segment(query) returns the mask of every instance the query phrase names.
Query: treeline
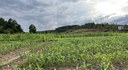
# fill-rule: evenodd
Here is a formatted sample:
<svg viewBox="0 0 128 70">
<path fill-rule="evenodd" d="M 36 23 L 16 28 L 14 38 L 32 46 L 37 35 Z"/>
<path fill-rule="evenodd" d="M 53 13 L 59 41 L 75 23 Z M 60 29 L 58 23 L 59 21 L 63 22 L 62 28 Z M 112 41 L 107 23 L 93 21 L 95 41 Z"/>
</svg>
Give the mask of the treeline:
<svg viewBox="0 0 128 70">
<path fill-rule="evenodd" d="M 6 19 L 0 18 L 0 33 L 9 34 L 19 33 L 23 33 L 23 29 L 21 27 L 17 22 L 16 20 L 11 19 L 11 17 L 8 21 L 4 20 Z"/>
<path fill-rule="evenodd" d="M 103 30 L 108 31 L 114 31 L 112 32 L 117 31 L 127 32 L 128 30 L 128 25 L 122 25 L 114 24 L 102 23 L 98 24 L 94 23 L 86 23 L 83 25 L 71 25 L 59 27 L 54 30 L 40 31 L 37 32 L 36 29 L 36 28 L 32 23 L 29 27 L 29 32 L 31 33 L 58 33 L 65 32 L 71 30 L 69 31 L 73 30 L 72 31 L 74 30 L 83 29 L 96 29 L 101 30 L 105 31 Z M 1 18 L 0 19 L 0 33 L 8 34 L 23 33 L 24 32 L 20 25 L 17 23 L 17 21 L 10 18 L 10 19 L 6 21 L 5 19 Z"/>
<path fill-rule="evenodd" d="M 54 30 L 44 31 L 41 33 L 58 33 L 65 32 L 69 30 L 73 30 L 84 29 L 96 29 L 100 30 L 113 31 L 113 32 L 116 31 L 120 31 L 124 32 L 128 31 L 128 25 L 122 25 L 114 24 L 102 23 L 98 24 L 92 23 L 86 23 L 83 25 L 72 25 L 59 27 Z"/>
<path fill-rule="evenodd" d="M 56 30 L 54 31 L 59 32 L 64 32 L 70 30 L 84 29 L 108 29 L 108 31 L 113 30 L 111 31 L 116 31 L 118 27 L 117 25 L 111 24 L 111 25 L 107 23 L 101 24 L 103 23 L 99 24 L 91 23 L 87 23 L 83 25 L 75 25 L 67 26 L 56 28 Z"/>
</svg>

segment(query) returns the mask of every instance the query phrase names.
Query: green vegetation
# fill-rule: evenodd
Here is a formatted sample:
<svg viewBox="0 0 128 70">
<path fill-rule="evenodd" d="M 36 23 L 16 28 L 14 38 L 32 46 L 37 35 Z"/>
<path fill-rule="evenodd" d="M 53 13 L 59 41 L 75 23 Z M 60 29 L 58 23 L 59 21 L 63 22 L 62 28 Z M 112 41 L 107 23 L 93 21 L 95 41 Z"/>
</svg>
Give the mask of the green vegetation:
<svg viewBox="0 0 128 70">
<path fill-rule="evenodd" d="M 45 39 L 43 38 L 48 38 L 44 40 L 47 41 L 48 42 L 44 44 L 46 45 L 38 45 L 31 48 L 31 50 L 30 54 L 22 56 L 24 58 L 21 60 L 27 60 L 25 63 L 19 66 L 15 67 L 16 70 L 24 69 L 25 70 L 27 69 L 32 70 L 50 70 L 62 68 L 67 68 L 72 69 L 70 68 L 81 70 L 91 69 L 104 70 L 108 70 L 123 69 L 128 68 L 128 34 L 126 33 L 86 33 L 84 34 L 46 34 L 48 35 L 36 34 L 30 35 L 30 38 L 22 38 L 26 39 L 35 38 L 31 40 L 43 40 Z"/>
<path fill-rule="evenodd" d="M 17 33 L 23 33 L 23 31 L 21 27 L 17 22 L 16 20 L 12 20 L 11 18 L 7 21 L 6 21 L 2 18 L 0 18 L 0 33 L 10 34 Z"/>
<path fill-rule="evenodd" d="M 0 54 L 5 54 L 11 51 L 13 51 L 17 49 L 22 47 L 26 47 L 31 46 L 37 43 L 46 41 L 51 40 L 52 40 L 52 35 L 48 34 L 42 35 L 44 34 L 40 35 L 42 34 L 14 34 L 16 35 L 10 34 L 12 35 L 8 34 L 1 34 L 0 37 Z"/>
<path fill-rule="evenodd" d="M 7 33 L 5 34 L 1 34 L 0 37 L 0 57 L 1 55 L 3 56 L 9 53 L 18 49 L 26 47 L 30 47 L 29 52 L 26 54 L 20 54 L 21 58 L 24 63 L 17 66 L 14 68 L 17 70 L 23 69 L 24 70 L 50 70 L 62 68 L 63 70 L 64 68 L 71 69 L 84 70 L 88 69 L 107 70 L 123 69 L 128 68 L 128 33 L 118 33 L 119 31 L 117 27 L 121 25 L 106 24 L 108 23 L 102 24 L 88 23 L 84 25 L 76 25 L 60 27 L 55 30 L 48 31 L 44 31 L 44 33 L 52 33 L 50 34 L 13 34 L 16 33 L 22 33 L 23 31 L 18 23 L 14 20 L 10 19 L 6 21 L 2 18 L 0 18 L 0 33 Z M 76 33 L 72 31 L 78 30 L 80 29 L 94 29 L 94 32 L 92 31 L 81 33 L 82 32 Z M 29 28 L 29 32 L 32 33 L 37 33 L 36 28 L 32 23 Z M 128 28 L 128 26 L 126 25 L 122 25 L 123 29 L 121 27 L 121 32 L 126 32 Z M 0 65 L 2 66 L 3 64 L 8 63 L 8 61 Z M 96 33 L 95 30 L 99 30 Z M 102 30 L 104 31 L 99 31 Z"/>
<path fill-rule="evenodd" d="M 14 70 L 57 70 L 55 69 L 63 70 L 67 69 L 86 70 L 113 70 L 117 69 L 122 70 L 128 69 L 128 33 L 126 33 L 128 30 L 128 25 L 121 25 L 104 23 L 100 24 L 91 23 L 87 23 L 84 25 L 77 25 L 65 26 L 54 29 L 56 30 L 51 30 L 40 32 L 36 32 L 36 28 L 32 23 L 29 27 L 29 32 L 31 33 L 24 33 L 23 35 L 23 31 L 21 27 L 16 21 L 17 20 L 8 19 L 10 20 L 6 21 L 2 18 L 0 18 L 0 33 L 4 33 L 5 34 L 0 34 L 0 60 L 2 63 L 0 64 L 0 68 L 5 65 L 13 64 L 12 61 L 18 60 L 22 60 L 23 61 L 19 61 L 19 64 L 15 66 Z M 23 48 L 28 48 L 24 50 L 26 51 L 24 52 L 23 50 L 17 54 L 16 54 L 18 50 Z M 12 56 L 15 55 L 14 58 L 9 57 L 7 56 Z M 36 34 L 38 33 L 45 33 L 43 34 Z M 12 51 L 12 55 L 8 54 L 11 53 Z M 7 59 L 4 58 L 8 57 L 7 58 Z M 14 50 L 14 55 L 13 53 Z"/>
<path fill-rule="evenodd" d="M 32 33 L 36 33 L 36 28 L 32 23 L 29 27 L 29 32 Z"/>
<path fill-rule="evenodd" d="M 128 30 L 128 25 L 120 25 L 116 24 L 104 23 L 97 23 L 99 24 L 93 23 L 86 23 L 83 25 L 70 25 L 59 27 L 54 30 L 39 31 L 37 31 L 35 26 L 32 24 L 29 26 L 29 32 L 32 33 L 62 33 L 66 32 L 69 33 L 76 30 L 87 29 L 87 32 L 120 32 L 118 31 L 123 32 L 127 32 Z M 23 31 L 21 27 L 17 22 L 16 20 L 12 20 L 11 18 L 7 21 L 6 21 L 2 18 L 0 18 L 0 33 L 9 34 L 19 33 L 23 33 Z M 89 30 L 92 29 L 94 30 Z"/>
<path fill-rule="evenodd" d="M 95 31 L 86 31 L 89 32 L 127 32 L 128 30 L 128 25 L 120 25 L 116 24 L 102 23 L 97 24 L 95 23 L 86 23 L 83 25 L 70 25 L 59 27 L 54 30 L 50 30 L 39 32 L 40 33 L 61 33 L 68 32 L 69 33 L 76 30 L 88 29 L 88 30 L 92 29 Z M 121 29 L 118 28 L 122 27 L 121 28 Z"/>
</svg>

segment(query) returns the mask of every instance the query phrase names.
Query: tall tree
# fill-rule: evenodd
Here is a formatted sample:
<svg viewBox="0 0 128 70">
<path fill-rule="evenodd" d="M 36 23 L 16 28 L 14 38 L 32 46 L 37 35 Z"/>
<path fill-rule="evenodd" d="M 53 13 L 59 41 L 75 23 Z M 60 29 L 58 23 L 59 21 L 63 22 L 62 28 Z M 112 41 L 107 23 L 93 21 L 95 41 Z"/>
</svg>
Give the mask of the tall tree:
<svg viewBox="0 0 128 70">
<path fill-rule="evenodd" d="M 36 28 L 32 23 L 29 27 L 29 32 L 32 33 L 36 33 Z"/>
<path fill-rule="evenodd" d="M 17 22 L 17 21 L 10 18 L 8 21 L 6 21 L 2 18 L 0 18 L 0 33 L 12 33 L 10 34 L 15 33 L 22 33 L 23 31 L 21 27 Z"/>
<path fill-rule="evenodd" d="M 23 32 L 22 28 L 21 27 L 17 22 L 16 20 L 12 20 L 11 17 L 7 22 L 4 27 L 4 31 L 5 29 L 4 33 L 19 33 Z"/>
<path fill-rule="evenodd" d="M 0 18 L 0 33 L 3 33 L 3 31 L 6 21 L 2 18 Z"/>
</svg>

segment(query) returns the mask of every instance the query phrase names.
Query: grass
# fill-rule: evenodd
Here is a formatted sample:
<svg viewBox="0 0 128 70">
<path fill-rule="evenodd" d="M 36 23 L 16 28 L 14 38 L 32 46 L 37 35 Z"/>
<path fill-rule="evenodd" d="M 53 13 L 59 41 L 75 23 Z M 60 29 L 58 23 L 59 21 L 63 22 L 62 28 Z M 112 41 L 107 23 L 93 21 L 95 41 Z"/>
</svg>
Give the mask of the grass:
<svg viewBox="0 0 128 70">
<path fill-rule="evenodd" d="M 128 38 L 127 34 L 122 34 L 120 37 L 117 33 L 117 35 L 104 36 L 104 35 L 99 36 L 99 35 L 87 37 L 86 36 L 84 37 L 73 35 L 66 37 L 68 38 L 62 37 L 63 36 L 57 38 L 58 41 L 55 42 L 48 46 L 49 47 L 42 48 L 42 51 L 33 55 L 28 56 L 28 58 L 31 58 L 25 63 L 27 64 L 22 65 L 21 68 L 29 68 L 29 67 L 33 69 L 55 69 L 53 68 L 59 69 L 59 67 L 68 67 L 66 68 L 72 67 L 76 69 L 103 69 L 101 70 L 110 69 L 114 69 L 119 67 L 117 66 L 123 64 L 123 67 L 121 68 L 125 68 L 128 62 Z"/>
<path fill-rule="evenodd" d="M 30 44 L 29 40 L 30 41 L 36 40 L 33 42 L 36 43 L 43 40 L 48 42 L 43 45 L 35 46 L 31 49 L 31 53 L 29 55 L 25 55 L 23 59 L 29 59 L 24 64 L 20 66 L 15 68 L 17 70 L 24 69 L 24 70 L 28 69 L 33 70 L 50 70 L 57 69 L 57 70 L 61 67 L 62 68 L 72 68 L 80 70 L 92 69 L 103 70 L 108 70 L 123 69 L 128 68 L 128 34 L 126 33 L 83 33 L 79 34 L 46 34 L 48 35 L 42 34 L 32 35 L 28 35 L 28 37 L 24 36 L 27 38 L 22 37 L 26 40 L 24 40 L 21 42 L 28 41 Z M 20 39 L 19 41 L 21 41 Z M 4 42 L 3 40 L 2 42 Z M 16 44 L 15 42 L 14 44 Z M 12 44 L 12 41 L 11 42 Z"/>
<path fill-rule="evenodd" d="M 0 54 L 4 55 L 12 51 L 20 48 L 29 46 L 35 44 L 39 42 L 44 42 L 45 41 L 52 40 L 52 35 L 48 34 L 45 35 L 41 34 L 43 35 L 39 34 L 17 34 L 13 35 L 7 34 L 8 35 L 4 34 L 1 34 L 0 37 Z"/>
</svg>

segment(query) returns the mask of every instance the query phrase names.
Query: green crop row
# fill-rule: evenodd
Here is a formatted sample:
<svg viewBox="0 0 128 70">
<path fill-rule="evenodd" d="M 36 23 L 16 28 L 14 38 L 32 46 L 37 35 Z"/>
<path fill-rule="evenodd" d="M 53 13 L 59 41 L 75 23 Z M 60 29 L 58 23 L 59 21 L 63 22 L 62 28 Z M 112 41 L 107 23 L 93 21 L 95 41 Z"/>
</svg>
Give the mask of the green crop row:
<svg viewBox="0 0 128 70">
<path fill-rule="evenodd" d="M 81 37 L 82 34 L 67 34 L 61 35 L 63 34 L 58 35 L 54 34 L 53 36 L 55 37 L 57 41 L 52 43 L 46 47 L 44 48 L 40 48 L 41 52 L 37 52 L 33 55 L 34 54 L 28 55 L 28 61 L 19 68 L 21 69 L 25 69 L 38 70 L 49 69 L 47 70 L 59 69 L 60 67 L 65 68 L 65 67 L 69 68 L 73 68 L 81 70 L 91 69 L 106 70 L 110 70 L 121 69 L 119 68 L 124 69 L 127 67 L 128 63 L 128 37 L 127 33 L 110 33 L 110 35 L 103 34 L 99 34 L 98 36 L 98 32 L 96 35 L 92 36 L 89 33 L 87 38 L 87 35 L 83 34 L 83 36 Z M 35 50 L 33 49 L 32 49 L 33 51 Z M 118 67 L 121 66 L 123 67 Z"/>
<path fill-rule="evenodd" d="M 87 32 L 85 33 L 67 33 L 69 34 L 65 33 L 66 34 L 62 33 L 58 34 L 54 34 L 55 37 L 60 38 L 70 38 L 83 37 L 92 37 L 105 36 L 120 36 L 120 35 L 124 36 L 128 35 L 127 33 L 118 33 L 114 32 L 116 33 L 110 32 Z"/>
<path fill-rule="evenodd" d="M 50 34 L 44 34 L 46 35 L 42 34 L 13 34 L 15 35 L 11 34 L 13 35 L 9 34 L 1 34 L 0 37 L 0 54 L 4 55 L 5 54 L 10 53 L 8 52 L 13 51 L 19 48 L 26 47 L 30 46 L 31 45 L 35 44 L 39 42 L 49 41 L 53 40 L 53 36 Z"/>
</svg>

